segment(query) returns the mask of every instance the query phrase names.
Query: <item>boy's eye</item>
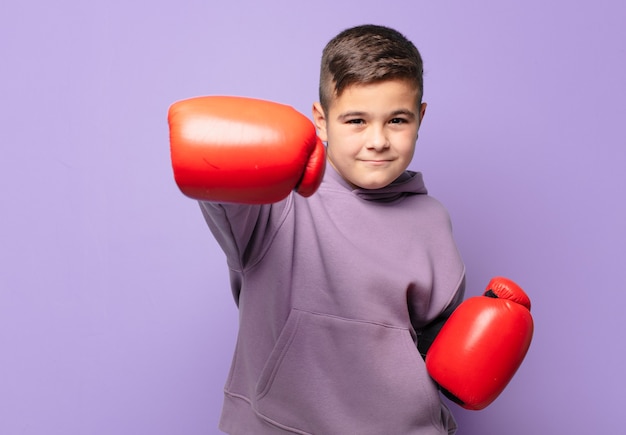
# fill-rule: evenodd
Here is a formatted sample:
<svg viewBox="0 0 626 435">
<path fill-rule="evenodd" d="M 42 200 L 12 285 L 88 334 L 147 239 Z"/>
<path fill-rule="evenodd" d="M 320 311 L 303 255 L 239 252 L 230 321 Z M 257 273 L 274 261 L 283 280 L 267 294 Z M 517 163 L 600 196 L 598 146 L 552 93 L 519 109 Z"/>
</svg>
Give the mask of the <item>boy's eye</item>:
<svg viewBox="0 0 626 435">
<path fill-rule="evenodd" d="M 359 125 L 364 123 L 364 120 L 362 119 L 351 119 L 346 122 L 349 124 L 354 124 Z"/>
<path fill-rule="evenodd" d="M 401 124 L 407 122 L 404 118 L 394 118 L 390 120 L 391 125 L 392 124 Z"/>
</svg>

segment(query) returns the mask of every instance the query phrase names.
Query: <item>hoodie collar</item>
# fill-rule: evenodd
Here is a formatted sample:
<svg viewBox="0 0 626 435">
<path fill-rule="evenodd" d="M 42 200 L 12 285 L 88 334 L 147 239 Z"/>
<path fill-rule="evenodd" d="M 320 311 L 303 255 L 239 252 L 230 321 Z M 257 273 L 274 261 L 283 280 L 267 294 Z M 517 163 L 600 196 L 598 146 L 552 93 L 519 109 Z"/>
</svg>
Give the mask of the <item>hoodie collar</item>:
<svg viewBox="0 0 626 435">
<path fill-rule="evenodd" d="M 355 188 L 342 177 L 331 164 L 327 163 L 326 167 L 326 171 L 331 179 L 350 191 L 355 195 L 364 200 L 379 202 L 390 202 L 409 195 L 422 194 L 427 194 L 427 190 L 424 183 L 422 174 L 420 172 L 406 171 L 400 175 L 397 179 L 387 186 L 379 189 L 371 189 Z"/>
</svg>

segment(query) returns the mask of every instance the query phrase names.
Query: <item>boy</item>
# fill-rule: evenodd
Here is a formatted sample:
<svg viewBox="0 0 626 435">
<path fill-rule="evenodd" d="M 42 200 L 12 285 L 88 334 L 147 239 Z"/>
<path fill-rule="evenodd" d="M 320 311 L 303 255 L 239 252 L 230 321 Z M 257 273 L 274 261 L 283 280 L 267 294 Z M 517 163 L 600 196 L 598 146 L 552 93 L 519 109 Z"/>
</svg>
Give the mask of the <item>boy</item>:
<svg viewBox="0 0 626 435">
<path fill-rule="evenodd" d="M 204 217 L 227 257 L 233 293 L 240 313 L 240 331 L 227 384 L 220 428 L 230 434 L 408 435 L 455 434 L 456 425 L 422 359 L 444 322 L 464 297 L 464 266 L 452 236 L 449 216 L 441 204 L 428 195 L 420 173 L 408 171 L 426 106 L 422 101 L 422 60 L 416 47 L 399 32 L 383 26 L 365 25 L 345 30 L 328 43 L 323 52 L 320 81 L 320 102 L 313 105 L 313 119 L 320 139 L 326 143 L 327 163 L 322 182 L 323 163 L 316 161 L 314 144 L 304 153 L 312 162 L 283 164 L 282 160 L 296 145 L 283 146 L 279 153 L 269 146 L 259 151 L 256 142 L 282 142 L 280 135 L 264 133 L 258 125 L 220 127 L 219 140 L 237 130 L 237 147 L 222 147 L 203 162 L 204 168 L 222 179 L 212 187 L 203 186 L 189 195 L 199 200 Z M 298 174 L 278 200 L 267 193 L 283 182 L 267 181 L 277 173 L 282 180 L 285 165 L 298 166 Z M 293 128 L 294 121 L 261 109 L 256 116 L 272 130 Z M 193 170 L 173 156 L 178 185 L 185 191 L 185 173 Z M 251 168 L 259 169 L 268 159 L 275 163 L 275 169 L 259 180 Z M 253 102 L 235 101 L 240 107 L 232 112 L 238 116 Z M 226 165 L 235 166 L 236 179 L 224 175 Z M 304 189 L 309 182 L 308 199 L 290 190 Z M 318 187 L 310 178 L 319 177 L 322 184 Z M 173 132 L 172 147 L 179 140 Z M 230 102 L 220 101 L 223 111 Z M 229 159 L 216 161 L 225 154 Z"/>
</svg>

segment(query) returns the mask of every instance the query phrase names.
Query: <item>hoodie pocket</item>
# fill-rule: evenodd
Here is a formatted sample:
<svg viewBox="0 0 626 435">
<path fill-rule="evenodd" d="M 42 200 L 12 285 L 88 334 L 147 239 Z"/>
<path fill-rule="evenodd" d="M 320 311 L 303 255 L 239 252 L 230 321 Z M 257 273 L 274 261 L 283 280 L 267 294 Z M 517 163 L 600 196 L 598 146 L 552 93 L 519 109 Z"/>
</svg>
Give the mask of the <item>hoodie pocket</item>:
<svg viewBox="0 0 626 435">
<path fill-rule="evenodd" d="M 293 309 L 261 374 L 256 387 L 255 410 L 265 420 L 283 429 L 305 434 L 335 434 L 358 433 L 363 435 L 387 433 L 408 434 L 416 432 L 421 428 L 442 429 L 440 398 L 435 385 L 430 379 L 408 329 Z"/>
</svg>

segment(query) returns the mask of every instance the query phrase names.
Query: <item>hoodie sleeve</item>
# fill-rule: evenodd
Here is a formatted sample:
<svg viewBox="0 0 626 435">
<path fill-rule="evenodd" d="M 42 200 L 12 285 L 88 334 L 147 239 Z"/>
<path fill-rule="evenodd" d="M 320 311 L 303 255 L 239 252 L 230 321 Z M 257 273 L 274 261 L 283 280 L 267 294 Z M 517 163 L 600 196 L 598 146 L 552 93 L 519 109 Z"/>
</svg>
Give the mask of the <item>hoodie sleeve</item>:
<svg viewBox="0 0 626 435">
<path fill-rule="evenodd" d="M 417 346 L 421 356 L 425 359 L 427 352 L 445 323 L 452 314 L 456 308 L 460 305 L 463 300 L 465 291 L 465 278 L 464 275 L 452 300 L 445 310 L 436 318 L 431 322 L 418 331 L 418 342 Z"/>
<path fill-rule="evenodd" d="M 465 267 L 453 235 L 453 231 L 449 213 L 441 203 L 432 197 L 422 197 L 421 206 L 422 213 L 421 218 L 422 231 L 421 242 L 427 260 L 426 267 L 418 269 L 423 273 L 416 288 L 408 294 L 408 301 L 412 326 L 416 332 L 418 348 L 421 354 L 425 355 L 428 349 L 444 324 L 463 299 L 465 294 Z"/>
<path fill-rule="evenodd" d="M 274 204 L 260 205 L 233 204 L 206 202 L 200 202 L 200 207 L 207 224 L 226 256 L 228 265 L 232 272 L 243 272 L 246 268 L 255 264 L 264 254 L 284 220 L 287 212 L 291 208 L 292 199 L 291 195 L 284 200 Z"/>
</svg>

